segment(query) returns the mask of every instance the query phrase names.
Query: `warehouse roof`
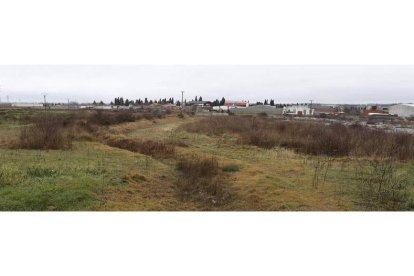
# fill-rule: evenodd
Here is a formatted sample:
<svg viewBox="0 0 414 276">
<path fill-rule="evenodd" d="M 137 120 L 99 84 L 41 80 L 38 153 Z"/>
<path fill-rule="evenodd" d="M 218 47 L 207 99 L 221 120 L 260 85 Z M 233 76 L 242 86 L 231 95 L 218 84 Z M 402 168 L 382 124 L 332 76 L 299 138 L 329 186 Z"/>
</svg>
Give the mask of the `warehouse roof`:
<svg viewBox="0 0 414 276">
<path fill-rule="evenodd" d="M 414 107 L 414 104 L 412 103 L 404 103 L 402 104 L 397 104 L 393 106 L 399 105 L 406 106 Z"/>
</svg>

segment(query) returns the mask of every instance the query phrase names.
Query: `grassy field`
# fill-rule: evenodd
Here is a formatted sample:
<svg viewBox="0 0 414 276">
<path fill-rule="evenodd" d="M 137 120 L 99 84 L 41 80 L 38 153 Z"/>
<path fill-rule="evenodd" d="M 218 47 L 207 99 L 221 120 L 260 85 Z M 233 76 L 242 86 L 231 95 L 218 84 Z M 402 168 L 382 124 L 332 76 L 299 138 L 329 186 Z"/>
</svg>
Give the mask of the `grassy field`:
<svg viewBox="0 0 414 276">
<path fill-rule="evenodd" d="M 2 110 L 0 121 L 0 210 L 113 210 L 216 210 L 283 211 L 298 210 L 302 211 L 349 210 L 409 210 L 414 208 L 414 163 L 412 159 L 388 163 L 384 161 L 374 161 L 372 157 L 361 157 L 308 155 L 283 147 L 266 148 L 240 143 L 238 134 L 229 132 L 213 135 L 187 131 L 186 125 L 199 123 L 203 118 L 187 116 L 180 118 L 175 113 L 162 118 L 157 117 L 99 126 L 92 139 L 75 138 L 70 149 L 24 149 L 9 146 L 19 138 L 20 130 L 31 123 L 21 119 L 34 113 L 26 110 Z M 219 204 L 212 200 L 183 199 L 177 190 L 177 185 L 185 180 L 186 175 L 176 168 L 179 158 L 201 158 L 217 160 L 219 172 L 213 177 L 217 183 L 226 183 L 226 200 Z M 110 139 L 121 141 L 157 141 L 174 146 L 174 153 L 166 156 L 149 153 L 143 154 L 140 147 L 135 152 L 106 142 Z M 389 171 L 393 174 L 389 183 L 393 188 L 391 192 L 403 193 L 404 198 L 392 206 L 380 199 L 384 197 L 376 191 L 376 183 L 372 182 L 380 173 Z M 396 190 L 394 185 L 403 185 Z"/>
</svg>

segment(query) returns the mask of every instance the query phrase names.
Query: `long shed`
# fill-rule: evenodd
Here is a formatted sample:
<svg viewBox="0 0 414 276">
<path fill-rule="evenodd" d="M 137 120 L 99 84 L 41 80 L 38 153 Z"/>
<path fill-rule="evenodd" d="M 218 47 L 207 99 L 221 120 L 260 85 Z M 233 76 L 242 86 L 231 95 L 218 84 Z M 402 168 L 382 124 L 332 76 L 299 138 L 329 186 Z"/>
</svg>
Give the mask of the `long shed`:
<svg viewBox="0 0 414 276">
<path fill-rule="evenodd" d="M 414 117 L 414 104 L 396 104 L 398 105 L 393 105 L 389 107 L 389 114 L 394 115 L 396 115 L 400 117 L 404 117 L 406 118 L 410 117 Z"/>
</svg>

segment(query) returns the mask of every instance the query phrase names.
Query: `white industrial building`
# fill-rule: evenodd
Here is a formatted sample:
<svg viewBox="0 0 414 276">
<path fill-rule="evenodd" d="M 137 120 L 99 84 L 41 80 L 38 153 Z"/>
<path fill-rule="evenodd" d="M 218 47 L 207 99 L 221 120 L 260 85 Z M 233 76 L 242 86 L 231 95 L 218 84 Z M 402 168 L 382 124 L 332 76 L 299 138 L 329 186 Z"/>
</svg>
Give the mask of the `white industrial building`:
<svg viewBox="0 0 414 276">
<path fill-rule="evenodd" d="M 414 117 L 414 104 L 396 104 L 398 105 L 393 105 L 389 107 L 389 114 L 394 115 L 396 115 L 400 117 L 404 117 L 406 118 L 410 117 Z"/>
<path fill-rule="evenodd" d="M 309 107 L 308 105 L 291 105 L 283 108 L 283 114 L 287 115 L 304 116 L 312 116 L 314 113 L 314 109 Z"/>
<path fill-rule="evenodd" d="M 42 108 L 45 106 L 41 103 L 12 103 L 11 105 L 12 107 L 29 108 Z"/>
</svg>

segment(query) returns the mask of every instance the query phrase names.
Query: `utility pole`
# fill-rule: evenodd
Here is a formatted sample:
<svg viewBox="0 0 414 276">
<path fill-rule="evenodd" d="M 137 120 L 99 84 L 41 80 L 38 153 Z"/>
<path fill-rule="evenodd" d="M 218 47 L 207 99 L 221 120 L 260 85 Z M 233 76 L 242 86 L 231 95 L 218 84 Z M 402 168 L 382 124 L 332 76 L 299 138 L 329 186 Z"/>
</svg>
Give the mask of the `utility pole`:
<svg viewBox="0 0 414 276">
<path fill-rule="evenodd" d="M 70 99 L 69 98 L 67 99 L 68 103 L 68 111 L 70 108 Z"/>
<path fill-rule="evenodd" d="M 310 100 L 310 115 L 313 115 L 312 108 L 312 106 L 313 100 Z"/>
<path fill-rule="evenodd" d="M 47 93 L 44 93 L 42 94 L 44 98 L 44 106 L 46 112 L 47 104 L 46 99 Z"/>
<path fill-rule="evenodd" d="M 184 92 L 185 91 L 181 91 L 182 95 L 181 107 L 183 110 L 184 104 L 183 96 Z"/>
</svg>

